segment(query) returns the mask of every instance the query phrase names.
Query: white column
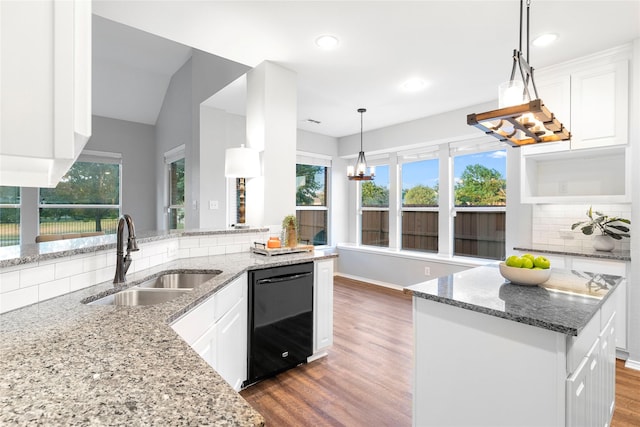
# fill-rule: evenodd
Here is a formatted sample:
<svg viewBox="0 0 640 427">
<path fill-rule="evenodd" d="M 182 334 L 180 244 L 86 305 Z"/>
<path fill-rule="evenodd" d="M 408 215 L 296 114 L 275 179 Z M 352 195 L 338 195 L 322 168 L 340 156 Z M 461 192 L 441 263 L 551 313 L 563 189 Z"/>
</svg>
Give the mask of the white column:
<svg viewBox="0 0 640 427">
<path fill-rule="evenodd" d="M 280 225 L 283 218 L 289 214 L 295 214 L 295 192 L 296 138 L 297 116 L 297 98 L 296 73 L 267 61 L 262 63 L 247 73 L 247 146 L 255 149 L 261 152 L 262 168 L 262 177 L 248 179 L 246 187 L 246 223 L 253 226 Z"/>
</svg>

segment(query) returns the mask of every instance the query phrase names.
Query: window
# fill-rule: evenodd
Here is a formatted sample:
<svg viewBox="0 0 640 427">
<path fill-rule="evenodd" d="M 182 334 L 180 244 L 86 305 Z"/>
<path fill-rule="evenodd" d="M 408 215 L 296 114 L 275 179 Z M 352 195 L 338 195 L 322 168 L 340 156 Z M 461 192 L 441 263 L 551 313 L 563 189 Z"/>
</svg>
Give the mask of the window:
<svg viewBox="0 0 640 427">
<path fill-rule="evenodd" d="M 300 241 L 315 245 L 328 245 L 328 212 L 327 199 L 328 177 L 329 167 L 317 164 L 308 164 L 298 163 L 296 166 L 296 215 L 298 224 L 299 236 Z M 303 159 L 308 162 L 317 163 L 327 163 L 320 159 Z"/>
<path fill-rule="evenodd" d="M 0 186 L 0 246 L 8 246 L 20 244 L 20 187 Z"/>
<path fill-rule="evenodd" d="M 361 230 L 361 243 L 365 245 L 389 247 L 389 165 L 376 165 L 376 175 L 373 181 L 361 181 L 361 207 L 362 211 Z"/>
<path fill-rule="evenodd" d="M 505 254 L 506 168 L 506 149 L 454 156 L 454 191 L 455 203 L 454 238 L 454 255 L 471 256 L 492 259 L 503 259 Z"/>
<path fill-rule="evenodd" d="M 402 232 L 401 239 L 402 249 L 432 252 L 438 252 L 438 212 L 439 198 L 438 191 L 439 167 L 437 158 L 422 160 L 415 160 L 426 156 L 435 157 L 435 152 L 432 156 L 428 154 L 406 156 L 402 165 Z"/>
<path fill-rule="evenodd" d="M 185 159 L 183 158 L 170 163 L 169 168 L 169 229 L 184 229 L 185 222 L 184 224 L 185 215 L 184 206 L 185 196 L 184 185 Z"/>
<path fill-rule="evenodd" d="M 164 154 L 166 168 L 165 177 L 166 181 L 165 194 L 165 206 L 167 210 L 168 217 L 166 225 L 169 230 L 181 229 L 185 229 L 185 211 L 184 207 L 185 201 L 185 145 L 181 145 L 170 150 Z"/>
<path fill-rule="evenodd" d="M 106 153 L 94 153 L 90 152 L 76 161 L 55 188 L 41 188 L 39 192 L 39 234 L 55 234 L 99 232 L 113 235 L 116 231 L 118 218 L 120 214 L 120 197 L 121 191 L 120 156 Z"/>
</svg>

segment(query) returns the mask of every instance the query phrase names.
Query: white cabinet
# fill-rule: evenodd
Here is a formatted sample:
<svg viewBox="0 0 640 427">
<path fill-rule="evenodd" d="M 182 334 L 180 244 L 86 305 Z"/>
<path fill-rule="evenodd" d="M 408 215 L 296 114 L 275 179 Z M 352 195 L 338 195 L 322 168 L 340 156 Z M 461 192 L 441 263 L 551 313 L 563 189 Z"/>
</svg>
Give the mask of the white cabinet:
<svg viewBox="0 0 640 427">
<path fill-rule="evenodd" d="M 567 427 L 598 426 L 607 427 L 612 417 L 615 405 L 615 354 L 614 347 L 611 342 L 614 338 L 615 312 L 609 319 L 599 336 L 595 340 L 587 353 L 582 359 L 578 367 L 567 379 Z"/>
<path fill-rule="evenodd" d="M 628 145 L 615 147 L 587 149 L 583 150 L 560 150 L 546 153 L 532 154 L 522 154 L 521 159 L 521 203 L 585 203 L 589 204 L 626 203 L 631 201 L 631 158 Z"/>
<path fill-rule="evenodd" d="M 615 396 L 615 353 L 611 344 L 615 334 L 616 288 L 583 329 L 576 337 L 454 306 L 414 296 L 414 369 L 413 426 L 443 426 L 496 425 L 496 414 L 500 414 L 500 425 L 537 426 L 606 426 L 611 419 Z M 448 400 L 442 396 L 454 396 Z"/>
<path fill-rule="evenodd" d="M 607 64 L 577 72 L 571 74 L 571 136 L 571 149 L 599 147 L 612 145 L 627 144 L 628 140 L 628 112 L 629 108 L 628 93 L 629 89 L 628 60 L 621 60 L 614 63 Z"/>
<path fill-rule="evenodd" d="M 241 388 L 242 382 L 246 379 L 247 371 L 247 274 L 244 273 L 192 310 L 172 324 L 172 328 L 212 367 L 237 391 Z"/>
<path fill-rule="evenodd" d="M 325 353 L 326 348 L 332 345 L 333 339 L 333 259 L 323 259 L 315 262 L 314 271 L 314 333 L 313 346 L 314 358 Z"/>
<path fill-rule="evenodd" d="M 0 66 L 0 185 L 9 186 L 53 187 L 77 158 L 91 134 L 91 2 L 82 0 L 43 0 L 39 1 L 0 1 L 0 39 L 2 44 Z"/>
<path fill-rule="evenodd" d="M 553 142 L 521 147 L 521 203 L 625 203 L 630 201 L 631 173 L 628 146 L 629 106 L 629 62 L 632 54 L 630 45 L 625 45 L 590 57 L 583 58 L 538 72 L 536 79 L 538 93 L 545 104 L 571 132 L 571 141 Z"/>
<path fill-rule="evenodd" d="M 212 361 L 212 365 L 225 380 L 237 391 L 241 389 L 243 383 L 247 377 L 247 307 L 246 298 L 242 298 L 216 324 L 215 356 Z M 246 280 L 243 287 L 246 289 Z"/>
</svg>

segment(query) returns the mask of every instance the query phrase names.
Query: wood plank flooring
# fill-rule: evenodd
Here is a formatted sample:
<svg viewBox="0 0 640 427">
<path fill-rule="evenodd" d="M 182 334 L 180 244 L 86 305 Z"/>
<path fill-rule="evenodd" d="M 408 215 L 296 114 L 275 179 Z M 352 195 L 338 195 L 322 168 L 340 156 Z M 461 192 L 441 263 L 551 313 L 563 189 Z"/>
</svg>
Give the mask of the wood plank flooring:
<svg viewBox="0 0 640 427">
<path fill-rule="evenodd" d="M 261 382 L 241 392 L 242 396 L 264 416 L 267 426 L 392 426 L 396 427 L 411 426 L 412 412 L 412 355 L 413 339 L 411 298 L 401 292 L 343 278 L 337 276 L 334 281 L 334 344 L 330 350 L 329 356 Z M 640 372 L 624 368 L 624 362 L 617 361 L 616 406 L 612 427 L 640 427 Z"/>
</svg>

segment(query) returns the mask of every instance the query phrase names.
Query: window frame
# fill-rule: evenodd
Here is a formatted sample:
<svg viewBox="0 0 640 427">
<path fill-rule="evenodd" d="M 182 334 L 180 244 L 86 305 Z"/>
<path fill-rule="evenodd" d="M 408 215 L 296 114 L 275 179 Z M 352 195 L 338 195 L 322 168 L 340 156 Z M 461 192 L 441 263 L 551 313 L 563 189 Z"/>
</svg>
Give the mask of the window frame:
<svg viewBox="0 0 640 427">
<path fill-rule="evenodd" d="M 42 203 L 41 188 L 38 188 L 37 195 L 37 226 L 39 231 L 41 226 L 41 213 L 42 209 L 118 209 L 118 216 L 122 216 L 123 176 L 123 169 L 122 154 L 120 153 L 89 150 L 84 150 L 74 163 L 91 163 L 114 164 L 118 164 L 118 204 L 76 204 L 54 203 Z"/>
<path fill-rule="evenodd" d="M 0 202 L 0 209 L 18 209 L 18 221 L 17 225 L 18 231 L 18 243 L 16 244 L 21 244 L 22 240 L 22 217 L 21 219 L 22 211 L 22 187 L 14 186 L 6 186 L 9 187 L 13 187 L 18 189 L 18 195 L 19 203 L 4 203 Z M 0 247 L 9 246 L 14 246 L 12 245 L 8 245 L 0 244 Z"/>
<path fill-rule="evenodd" d="M 395 205 L 392 189 L 394 181 L 394 170 L 397 170 L 397 164 L 392 164 L 393 162 L 390 156 L 386 154 L 379 156 L 371 156 L 367 161 L 367 166 L 374 166 L 376 169 L 376 177 L 381 166 L 386 166 L 389 170 L 389 195 L 388 206 L 363 206 L 362 201 L 362 185 L 366 182 L 371 181 L 357 181 L 357 189 L 356 193 L 357 201 L 357 210 L 358 212 L 356 224 L 357 234 L 357 245 L 375 248 L 392 248 L 392 243 L 391 239 L 393 234 L 391 228 L 391 207 Z M 388 227 L 389 241 L 387 246 L 367 245 L 362 243 L 362 237 L 363 213 L 368 211 L 371 212 L 388 212 Z M 373 181 L 375 184 L 375 176 Z"/>
<path fill-rule="evenodd" d="M 401 152 L 398 153 L 399 177 L 398 183 L 399 189 L 399 222 L 398 227 L 399 231 L 398 240 L 398 248 L 403 251 L 420 252 L 438 254 L 440 247 L 439 243 L 435 251 L 425 249 L 407 248 L 403 248 L 403 229 L 405 212 L 440 212 L 440 201 L 441 203 L 440 191 L 438 191 L 438 203 L 436 206 L 422 207 L 417 207 L 405 206 L 403 200 L 402 193 L 404 189 L 403 180 L 403 169 L 405 164 L 414 163 L 423 161 L 436 160 L 438 165 L 438 177 L 440 177 L 440 163 L 438 145 Z M 438 214 L 438 231 L 436 237 L 439 241 L 439 225 L 440 219 Z"/>
<path fill-rule="evenodd" d="M 388 165 L 390 174 L 389 185 L 390 199 L 388 208 L 370 207 L 362 207 L 361 182 L 356 187 L 356 217 L 356 245 L 365 248 L 375 248 L 379 246 L 362 245 L 362 211 L 389 210 L 389 249 L 409 254 L 417 254 L 450 258 L 468 258 L 492 260 L 494 259 L 455 254 L 455 220 L 458 212 L 506 212 L 506 206 L 485 206 L 481 207 L 465 206 L 455 206 L 454 156 L 509 149 L 507 145 L 492 138 L 480 137 L 444 141 L 420 146 L 406 150 L 391 151 L 367 161 L 371 166 Z M 438 158 L 438 173 L 439 179 L 438 206 L 428 207 L 404 207 L 402 199 L 402 166 L 407 163 Z M 438 212 L 438 252 L 402 248 L 402 218 L 405 211 L 421 212 Z M 508 180 L 506 166 L 504 178 Z"/>
<path fill-rule="evenodd" d="M 296 151 L 296 167 L 298 164 L 325 167 L 325 186 L 324 205 L 315 205 L 301 206 L 296 203 L 296 216 L 298 211 L 326 211 L 326 245 L 317 245 L 316 247 L 321 248 L 331 246 L 332 242 L 331 223 L 331 204 L 332 160 L 331 156 L 315 153 Z"/>
<path fill-rule="evenodd" d="M 186 226 L 186 210 L 185 206 L 186 200 L 186 176 L 185 179 L 185 191 L 183 203 L 182 205 L 175 205 L 171 203 L 172 199 L 171 191 L 172 187 L 171 178 L 172 178 L 171 165 L 180 160 L 185 160 L 185 176 L 186 174 L 186 148 L 185 143 L 169 150 L 164 153 L 165 184 L 164 195 L 165 217 L 164 225 L 167 230 L 177 230 L 171 228 L 171 209 L 182 209 L 185 214 L 185 228 Z"/>
</svg>

